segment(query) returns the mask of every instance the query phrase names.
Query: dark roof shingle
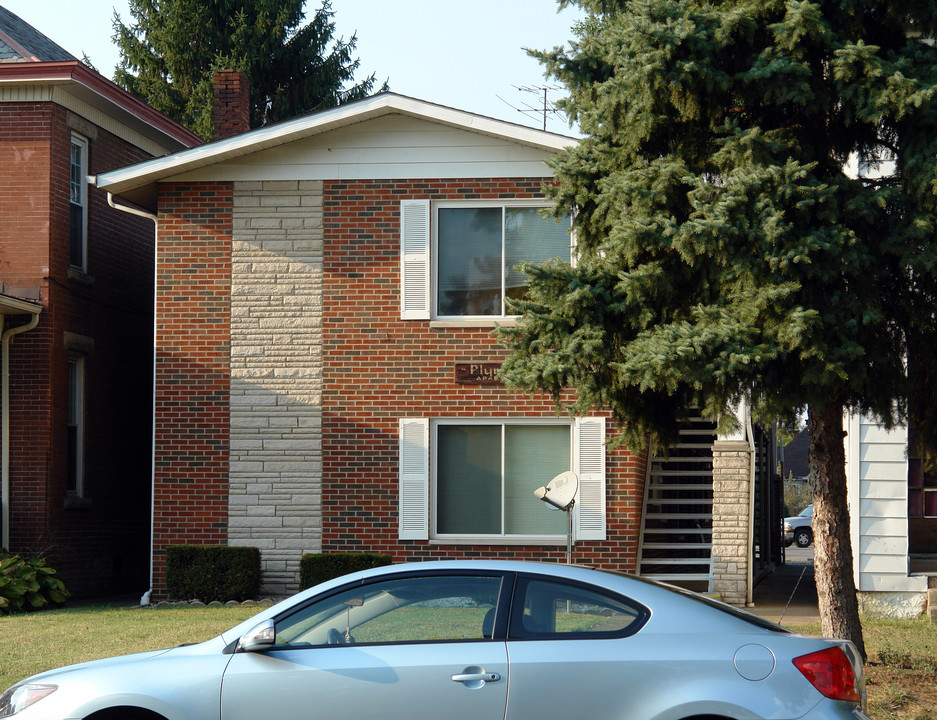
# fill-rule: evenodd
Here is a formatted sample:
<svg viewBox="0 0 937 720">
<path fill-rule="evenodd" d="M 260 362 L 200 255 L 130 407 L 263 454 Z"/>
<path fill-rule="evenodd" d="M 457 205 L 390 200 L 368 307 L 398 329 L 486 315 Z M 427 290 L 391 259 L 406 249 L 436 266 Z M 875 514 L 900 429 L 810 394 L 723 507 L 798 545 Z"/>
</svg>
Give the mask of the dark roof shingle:
<svg viewBox="0 0 937 720">
<path fill-rule="evenodd" d="M 53 62 L 73 61 L 79 59 L 72 55 L 13 13 L 0 6 L 0 62 L 26 62 L 30 61 Z M 15 45 L 26 50 L 30 55 L 25 57 Z"/>
</svg>

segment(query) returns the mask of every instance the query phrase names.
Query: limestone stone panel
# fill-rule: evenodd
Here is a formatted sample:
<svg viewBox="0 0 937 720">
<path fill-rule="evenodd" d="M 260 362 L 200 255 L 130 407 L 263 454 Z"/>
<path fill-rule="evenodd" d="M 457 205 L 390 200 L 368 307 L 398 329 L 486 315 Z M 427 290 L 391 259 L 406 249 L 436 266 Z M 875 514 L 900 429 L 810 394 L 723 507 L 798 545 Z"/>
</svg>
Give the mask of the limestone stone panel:
<svg viewBox="0 0 937 720">
<path fill-rule="evenodd" d="M 229 542 L 261 548 L 265 594 L 284 595 L 297 590 L 301 554 L 321 551 L 322 408 L 322 312 L 323 232 L 322 183 L 318 181 L 238 182 L 234 184 L 231 307 L 231 450 L 229 504 Z"/>
</svg>

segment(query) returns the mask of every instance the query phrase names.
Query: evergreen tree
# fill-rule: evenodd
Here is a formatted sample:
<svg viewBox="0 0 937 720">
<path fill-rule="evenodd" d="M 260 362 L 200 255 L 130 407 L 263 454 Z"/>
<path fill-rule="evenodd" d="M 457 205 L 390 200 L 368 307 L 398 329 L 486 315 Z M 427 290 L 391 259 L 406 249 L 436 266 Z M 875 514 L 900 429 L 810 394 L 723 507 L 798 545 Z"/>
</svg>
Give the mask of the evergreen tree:
<svg viewBox="0 0 937 720">
<path fill-rule="evenodd" d="M 531 291 L 514 309 L 524 317 L 518 327 L 499 331 L 511 352 L 501 374 L 510 387 L 549 391 L 562 404 L 564 388 L 575 389 L 566 409 L 610 408 L 622 424 L 622 440 L 634 444 L 670 440 L 687 406 L 698 406 L 710 418 L 725 420 L 733 403 L 746 396 L 760 420 L 790 419 L 806 409 L 811 440 L 809 458 L 814 493 L 815 565 L 823 634 L 851 639 L 864 652 L 854 581 L 846 493 L 843 418 L 847 408 L 872 415 L 887 427 L 906 420 L 910 395 L 934 408 L 933 347 L 937 269 L 937 96 L 936 3 L 924 0 L 896 3 L 880 0 L 577 0 L 588 13 L 570 49 L 536 54 L 569 91 L 565 109 L 586 137 L 553 165 L 558 184 L 548 191 L 560 212 L 573 213 L 578 261 L 527 268 Z M 921 429 L 933 446 L 934 431 L 924 422 Z"/>
<path fill-rule="evenodd" d="M 374 74 L 348 88 L 359 62 L 354 56 L 356 37 L 335 40 L 330 0 L 325 0 L 310 22 L 304 25 L 303 0 L 129 0 L 134 24 L 125 26 L 116 12 L 114 18 L 114 40 L 121 50 L 121 62 L 115 72 L 115 82 L 208 140 L 213 136 L 212 77 L 214 70 L 233 69 L 241 72 L 250 80 L 251 126 L 256 127 L 311 111 L 324 109 L 369 95 L 374 84 Z"/>
</svg>

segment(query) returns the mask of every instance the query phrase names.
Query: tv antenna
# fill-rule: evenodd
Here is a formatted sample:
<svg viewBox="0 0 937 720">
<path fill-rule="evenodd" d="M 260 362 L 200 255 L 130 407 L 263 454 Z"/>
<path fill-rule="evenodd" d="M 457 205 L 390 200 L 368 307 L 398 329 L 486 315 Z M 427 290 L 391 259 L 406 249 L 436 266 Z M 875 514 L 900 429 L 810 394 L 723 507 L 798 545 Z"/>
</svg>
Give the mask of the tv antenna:
<svg viewBox="0 0 937 720">
<path fill-rule="evenodd" d="M 564 89 L 561 85 L 551 85 L 547 86 L 513 86 L 516 90 L 533 94 L 538 95 L 538 107 L 526 102 L 522 102 L 523 107 L 518 107 L 497 96 L 505 103 L 519 112 L 527 114 L 535 114 L 542 115 L 542 128 L 545 132 L 547 128 L 547 120 L 550 115 L 563 115 L 562 111 L 553 102 L 549 100 L 548 95 L 549 91 L 560 91 Z"/>
</svg>

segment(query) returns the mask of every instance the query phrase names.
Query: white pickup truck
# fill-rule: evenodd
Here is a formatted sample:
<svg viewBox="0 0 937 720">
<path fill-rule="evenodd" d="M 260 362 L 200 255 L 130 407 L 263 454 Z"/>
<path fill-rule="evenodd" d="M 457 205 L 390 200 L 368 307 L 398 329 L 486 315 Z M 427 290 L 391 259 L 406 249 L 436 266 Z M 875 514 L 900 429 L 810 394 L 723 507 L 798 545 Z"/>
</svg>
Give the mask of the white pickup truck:
<svg viewBox="0 0 937 720">
<path fill-rule="evenodd" d="M 812 521 L 813 509 L 813 504 L 806 507 L 799 515 L 792 517 L 785 518 L 783 527 L 785 547 L 795 544 L 801 548 L 809 547 L 813 541 Z"/>
</svg>

